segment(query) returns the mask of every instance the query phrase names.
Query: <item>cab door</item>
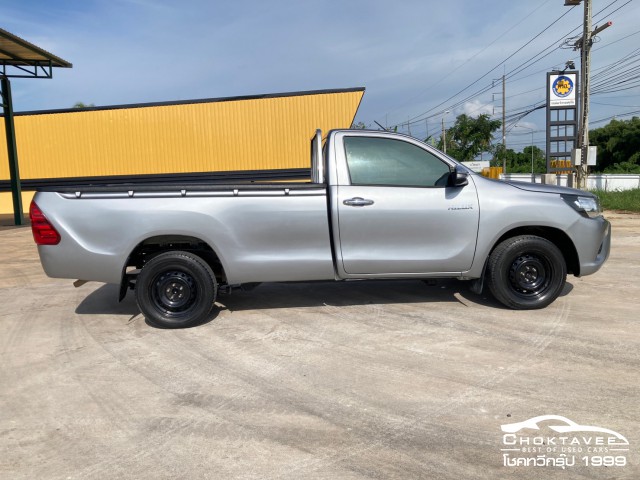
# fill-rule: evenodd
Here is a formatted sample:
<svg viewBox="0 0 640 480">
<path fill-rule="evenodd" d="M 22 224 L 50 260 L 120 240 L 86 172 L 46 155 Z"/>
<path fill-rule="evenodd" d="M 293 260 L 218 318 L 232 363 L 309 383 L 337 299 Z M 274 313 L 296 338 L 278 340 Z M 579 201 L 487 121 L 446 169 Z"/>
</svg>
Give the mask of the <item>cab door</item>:
<svg viewBox="0 0 640 480">
<path fill-rule="evenodd" d="M 412 139 L 372 134 L 345 134 L 337 144 L 336 160 L 346 162 L 346 178 L 339 181 L 334 198 L 338 215 L 339 242 L 342 265 L 347 276 L 370 275 L 449 273 L 466 271 L 471 267 L 475 252 L 479 218 L 478 201 L 472 177 L 466 186 L 456 187 L 447 186 L 452 166 Z"/>
</svg>

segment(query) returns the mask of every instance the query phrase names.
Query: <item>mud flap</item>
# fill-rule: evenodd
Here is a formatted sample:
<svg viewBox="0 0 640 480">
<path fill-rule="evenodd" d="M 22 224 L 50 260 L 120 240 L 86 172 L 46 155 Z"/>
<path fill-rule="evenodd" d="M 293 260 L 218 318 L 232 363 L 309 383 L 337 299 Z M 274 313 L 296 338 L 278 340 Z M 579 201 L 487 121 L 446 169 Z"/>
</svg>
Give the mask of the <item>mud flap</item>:
<svg viewBox="0 0 640 480">
<path fill-rule="evenodd" d="M 130 285 L 130 283 L 129 276 L 125 274 L 120 284 L 119 297 L 118 301 L 121 302 L 125 298 Z"/>
</svg>

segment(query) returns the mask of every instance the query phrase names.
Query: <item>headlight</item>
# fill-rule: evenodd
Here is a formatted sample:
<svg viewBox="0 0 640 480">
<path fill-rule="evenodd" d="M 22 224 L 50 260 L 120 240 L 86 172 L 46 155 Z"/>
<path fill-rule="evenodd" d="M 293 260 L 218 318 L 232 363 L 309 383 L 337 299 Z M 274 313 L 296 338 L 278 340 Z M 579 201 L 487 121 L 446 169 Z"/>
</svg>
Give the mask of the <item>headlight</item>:
<svg viewBox="0 0 640 480">
<path fill-rule="evenodd" d="M 562 195 L 563 200 L 582 215 L 592 218 L 599 216 L 602 212 L 599 201 L 598 196 L 584 196 Z"/>
</svg>

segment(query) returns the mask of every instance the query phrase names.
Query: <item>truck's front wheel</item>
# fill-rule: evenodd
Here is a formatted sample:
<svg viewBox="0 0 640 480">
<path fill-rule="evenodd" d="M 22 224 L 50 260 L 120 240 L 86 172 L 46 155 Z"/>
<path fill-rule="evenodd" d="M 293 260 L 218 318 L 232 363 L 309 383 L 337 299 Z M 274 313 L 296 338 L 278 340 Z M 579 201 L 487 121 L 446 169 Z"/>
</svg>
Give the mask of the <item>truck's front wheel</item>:
<svg viewBox="0 0 640 480">
<path fill-rule="evenodd" d="M 495 298 L 508 307 L 515 309 L 539 309 L 548 306 L 559 296 L 564 287 L 566 279 L 566 264 L 563 256 L 559 249 L 551 242 L 541 237 L 529 235 L 521 235 L 504 240 L 494 250 L 489 258 L 488 269 L 488 281 L 490 289 Z"/>
<path fill-rule="evenodd" d="M 209 265 L 196 255 L 181 251 L 172 251 L 163 253 L 149 260 L 142 269 L 136 281 L 135 290 L 137 303 L 140 309 L 149 322 L 157 326 L 165 328 L 184 328 L 204 321 L 209 315 L 216 299 L 217 287 L 215 276 Z"/>
</svg>

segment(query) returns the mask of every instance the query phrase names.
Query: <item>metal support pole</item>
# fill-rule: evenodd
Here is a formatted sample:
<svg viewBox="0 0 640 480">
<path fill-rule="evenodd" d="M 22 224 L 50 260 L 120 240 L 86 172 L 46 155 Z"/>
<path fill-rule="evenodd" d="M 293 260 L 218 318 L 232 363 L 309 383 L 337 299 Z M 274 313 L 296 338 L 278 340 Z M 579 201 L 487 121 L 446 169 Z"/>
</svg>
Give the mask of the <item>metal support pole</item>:
<svg viewBox="0 0 640 480">
<path fill-rule="evenodd" d="M 6 76 L 0 76 L 0 84 L 2 99 L 7 146 L 7 152 L 9 164 L 11 191 L 12 195 L 15 225 L 23 225 L 23 217 L 21 189 L 16 142 L 12 99 L 10 81 Z"/>
</svg>

